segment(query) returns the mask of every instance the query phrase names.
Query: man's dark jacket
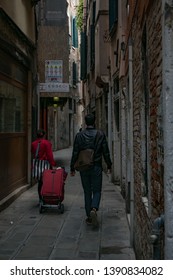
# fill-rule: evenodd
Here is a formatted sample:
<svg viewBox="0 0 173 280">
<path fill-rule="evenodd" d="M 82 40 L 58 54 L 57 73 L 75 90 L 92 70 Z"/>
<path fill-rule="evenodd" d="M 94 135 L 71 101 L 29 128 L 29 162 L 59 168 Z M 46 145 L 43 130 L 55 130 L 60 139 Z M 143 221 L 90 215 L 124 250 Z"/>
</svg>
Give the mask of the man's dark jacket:
<svg viewBox="0 0 173 280">
<path fill-rule="evenodd" d="M 72 172 L 73 170 L 74 172 L 74 165 L 78 157 L 78 155 L 81 150 L 90 149 L 94 149 L 94 142 L 96 147 L 95 146 L 94 161 L 94 165 L 102 166 L 102 154 L 109 170 L 111 167 L 112 163 L 110 158 L 110 154 L 107 141 L 106 136 L 103 131 L 98 131 L 99 137 L 98 135 L 97 139 L 94 137 L 96 137 L 97 130 L 92 126 L 88 126 L 86 129 L 76 134 L 75 140 L 74 141 L 72 157 L 70 167 Z M 97 142 L 95 144 L 95 138 Z"/>
</svg>

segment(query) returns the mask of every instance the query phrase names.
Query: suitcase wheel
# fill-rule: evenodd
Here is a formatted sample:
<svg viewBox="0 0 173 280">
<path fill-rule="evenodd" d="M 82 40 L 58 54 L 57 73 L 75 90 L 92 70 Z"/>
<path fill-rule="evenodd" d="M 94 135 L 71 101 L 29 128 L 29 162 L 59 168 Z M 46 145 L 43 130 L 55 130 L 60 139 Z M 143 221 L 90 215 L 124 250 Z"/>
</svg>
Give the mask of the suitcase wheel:
<svg viewBox="0 0 173 280">
<path fill-rule="evenodd" d="M 63 214 L 64 212 L 64 204 L 60 204 L 59 207 L 59 213 Z"/>
<path fill-rule="evenodd" d="M 43 211 L 43 205 L 42 200 L 39 205 L 39 209 L 40 215 Z"/>
<path fill-rule="evenodd" d="M 41 205 L 39 210 L 40 214 L 43 212 L 43 207 Z"/>
</svg>

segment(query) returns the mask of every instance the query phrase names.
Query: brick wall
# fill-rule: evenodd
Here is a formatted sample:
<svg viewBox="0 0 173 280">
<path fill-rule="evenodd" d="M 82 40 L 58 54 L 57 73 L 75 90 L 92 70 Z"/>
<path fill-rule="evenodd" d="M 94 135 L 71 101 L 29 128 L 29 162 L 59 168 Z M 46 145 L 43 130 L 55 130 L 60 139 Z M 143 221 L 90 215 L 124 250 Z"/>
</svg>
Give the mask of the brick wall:
<svg viewBox="0 0 173 280">
<path fill-rule="evenodd" d="M 68 26 L 64 24 L 63 28 L 62 26 L 40 26 L 39 32 L 38 49 L 38 66 L 40 78 L 40 82 L 45 82 L 45 60 L 63 60 L 63 83 L 68 83 L 69 81 L 69 52 L 68 31 Z"/>
<path fill-rule="evenodd" d="M 162 20 L 161 15 L 161 1 L 155 1 L 154 9 L 150 11 L 148 22 L 149 28 L 148 32 L 149 36 L 149 45 L 150 77 L 150 130 L 151 152 L 151 192 L 152 214 L 153 217 L 160 215 L 163 211 L 163 155 L 162 146 L 163 142 L 162 123 L 162 98 L 161 94 L 162 90 L 162 36 L 161 24 Z"/>
<path fill-rule="evenodd" d="M 162 103 L 161 99 L 162 81 L 162 56 L 161 5 L 161 1 L 152 1 L 149 8 L 138 5 L 135 13 L 133 17 L 132 31 L 133 45 L 133 68 L 134 94 L 133 98 L 134 114 L 134 174 L 135 200 L 135 213 L 134 230 L 135 234 L 134 239 L 136 254 L 138 259 L 152 259 L 152 247 L 150 243 L 150 236 L 152 228 L 152 223 L 154 219 L 160 215 L 163 211 L 163 152 L 162 145 L 163 141 L 162 136 Z M 148 188 L 141 188 L 147 176 Z M 149 204 L 144 205 L 144 198 Z M 142 48 L 146 48 L 144 54 Z M 147 152 L 147 158 L 144 157 Z M 143 131 L 145 129 L 145 136 Z"/>
</svg>

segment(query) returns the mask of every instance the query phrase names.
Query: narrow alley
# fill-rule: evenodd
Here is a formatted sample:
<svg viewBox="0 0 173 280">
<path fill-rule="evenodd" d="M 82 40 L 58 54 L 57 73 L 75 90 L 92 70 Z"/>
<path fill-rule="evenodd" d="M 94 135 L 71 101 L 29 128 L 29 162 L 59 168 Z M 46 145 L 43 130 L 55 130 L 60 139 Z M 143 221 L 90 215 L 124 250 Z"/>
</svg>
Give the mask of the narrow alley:
<svg viewBox="0 0 173 280">
<path fill-rule="evenodd" d="M 85 214 L 83 200 L 83 191 L 81 185 L 79 173 L 74 177 L 70 177 L 69 172 L 69 165 L 72 150 L 70 148 L 54 152 L 55 157 L 60 166 L 64 166 L 68 174 L 65 186 L 65 198 L 63 202 L 65 209 L 64 214 L 59 214 L 55 209 L 47 210 L 41 214 L 39 212 L 37 189 L 36 185 L 27 190 L 22 194 L 8 207 L 0 212 L 0 260 L 82 260 L 134 260 L 135 256 L 133 250 L 130 246 L 130 236 L 128 223 L 125 211 L 125 203 L 120 193 L 120 188 L 109 181 L 108 176 L 104 174 L 103 179 L 103 188 L 101 205 L 99 213 L 99 221 L 100 225 L 98 229 L 93 229 L 92 227 L 85 224 Z"/>
<path fill-rule="evenodd" d="M 133 249 L 137 260 L 173 260 L 173 148 L 173 1 L 169 0 L 107 0 L 0 0 L 0 211 L 0 259 L 77 259 L 134 259 Z M 46 133 L 46 139 L 50 141 L 59 165 L 65 166 L 68 173 L 71 154 L 71 149 L 77 133 L 85 128 L 85 116 L 91 112 L 95 118 L 95 128 L 104 132 L 108 143 L 111 161 L 111 178 L 104 174 L 103 194 L 99 213 L 100 225 L 99 230 L 94 230 L 85 224 L 85 214 L 83 193 L 79 173 L 73 178 L 68 175 L 65 187 L 64 213 L 60 214 L 55 211 L 39 212 L 37 185 L 33 186 L 31 165 L 32 159 L 31 144 L 37 137 L 37 131 L 42 128 Z"/>
</svg>

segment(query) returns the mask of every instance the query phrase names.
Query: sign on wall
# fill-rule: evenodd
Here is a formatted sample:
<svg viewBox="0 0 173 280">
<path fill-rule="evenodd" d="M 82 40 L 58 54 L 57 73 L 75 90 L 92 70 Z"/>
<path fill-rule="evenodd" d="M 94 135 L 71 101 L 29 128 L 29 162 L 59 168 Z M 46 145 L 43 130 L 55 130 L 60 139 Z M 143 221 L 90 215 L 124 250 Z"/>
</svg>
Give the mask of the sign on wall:
<svg viewBox="0 0 173 280">
<path fill-rule="evenodd" d="M 63 61 L 61 60 L 46 60 L 45 63 L 45 83 L 50 83 L 54 82 L 55 83 L 62 83 L 63 79 Z"/>
<path fill-rule="evenodd" d="M 67 83 L 40 83 L 39 86 L 40 92 L 69 92 L 69 84 Z"/>
</svg>

